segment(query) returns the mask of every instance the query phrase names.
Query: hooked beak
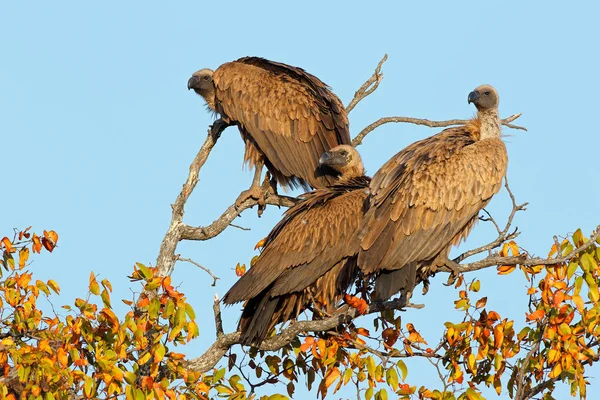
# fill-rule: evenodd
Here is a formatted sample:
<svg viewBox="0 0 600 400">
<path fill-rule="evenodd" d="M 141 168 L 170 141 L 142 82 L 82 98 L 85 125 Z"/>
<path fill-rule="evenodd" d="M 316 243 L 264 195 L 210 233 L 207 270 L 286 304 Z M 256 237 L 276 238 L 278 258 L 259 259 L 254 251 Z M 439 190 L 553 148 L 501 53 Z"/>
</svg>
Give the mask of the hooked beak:
<svg viewBox="0 0 600 400">
<path fill-rule="evenodd" d="M 480 97 L 480 93 L 476 90 L 471 92 L 470 92 L 468 96 L 468 103 L 475 103 Z"/>
<path fill-rule="evenodd" d="M 188 81 L 187 86 L 188 90 L 193 89 L 198 82 L 199 82 L 199 78 L 196 76 L 192 76 Z"/>
<path fill-rule="evenodd" d="M 341 166 L 346 165 L 347 162 L 345 158 L 337 153 L 330 152 L 326 152 L 321 155 L 321 156 L 319 160 L 319 165 L 322 166 L 334 167 L 335 166 Z"/>
</svg>

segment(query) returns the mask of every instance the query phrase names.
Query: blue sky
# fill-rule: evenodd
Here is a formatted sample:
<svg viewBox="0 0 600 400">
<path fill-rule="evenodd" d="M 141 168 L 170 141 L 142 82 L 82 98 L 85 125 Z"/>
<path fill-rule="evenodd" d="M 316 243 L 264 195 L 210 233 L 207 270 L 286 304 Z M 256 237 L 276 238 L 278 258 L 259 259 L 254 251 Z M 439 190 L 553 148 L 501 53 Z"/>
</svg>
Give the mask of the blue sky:
<svg viewBox="0 0 600 400">
<path fill-rule="evenodd" d="M 468 92 L 481 83 L 491 83 L 500 91 L 502 116 L 524 112 L 518 123 L 527 126 L 528 132 L 505 130 L 509 159 L 508 176 L 517 199 L 531 204 L 515 221 L 523 232 L 517 243 L 535 253 L 545 255 L 555 234 L 564 235 L 580 227 L 588 233 L 599 223 L 600 187 L 594 183 L 600 141 L 596 121 L 599 103 L 598 5 L 591 2 L 573 4 L 521 2 L 341 3 L 310 2 L 179 2 L 98 2 L 1 3 L 0 8 L 1 61 L 0 66 L 0 127 L 3 151 L 0 161 L 4 179 L 0 231 L 7 235 L 14 228 L 54 229 L 60 234 L 59 247 L 53 255 L 39 257 L 32 267 L 40 279 L 55 278 L 63 288 L 60 304 L 84 295 L 90 270 L 112 280 L 116 298 L 131 298 L 131 283 L 125 278 L 136 261 L 153 264 L 170 219 L 170 207 L 187 175 L 187 170 L 212 120 L 199 97 L 185 89 L 187 80 L 194 70 L 218 65 L 246 55 L 257 55 L 303 67 L 329 84 L 346 105 L 385 52 L 389 54 L 380 88 L 349 115 L 353 134 L 380 117 L 398 115 L 434 119 L 469 118 L 475 111 L 466 101 Z M 282 211 L 271 207 L 259 220 L 251 210 L 235 222 L 252 230 L 230 229 L 211 242 L 182 244 L 177 251 L 212 269 L 221 279 L 213 289 L 208 275 L 189 264 L 178 264 L 173 279 L 187 295 L 201 321 L 201 336 L 185 350 L 191 355 L 198 354 L 214 339 L 211 309 L 213 293 L 224 294 L 236 279 L 233 269 L 237 262 L 248 262 L 254 253 L 253 247 L 278 221 Z M 210 223 L 251 183 L 252 173 L 242 170 L 243 145 L 235 128 L 226 130 L 201 173 L 199 185 L 186 207 L 185 221 L 193 226 Z M 369 135 L 360 149 L 370 175 L 401 148 L 439 130 L 400 124 L 384 126 Z M 500 277 L 492 271 L 470 274 L 480 279 L 490 307 L 509 317 L 523 320 L 525 281 L 519 276 Z M 455 293 L 441 285 L 446 277 L 437 277 L 423 302 L 426 309 L 408 312 L 406 316 L 433 343 L 452 311 Z M 410 384 L 430 384 L 434 369 L 417 362 L 409 371 Z M 490 227 L 480 223 L 465 246 L 481 244 L 494 238 Z M 503 191 L 488 208 L 497 217 L 506 217 L 510 205 Z M 240 310 L 235 306 L 225 310 L 225 329 L 233 330 Z M 600 383 L 592 378 L 589 398 L 600 396 Z"/>
</svg>

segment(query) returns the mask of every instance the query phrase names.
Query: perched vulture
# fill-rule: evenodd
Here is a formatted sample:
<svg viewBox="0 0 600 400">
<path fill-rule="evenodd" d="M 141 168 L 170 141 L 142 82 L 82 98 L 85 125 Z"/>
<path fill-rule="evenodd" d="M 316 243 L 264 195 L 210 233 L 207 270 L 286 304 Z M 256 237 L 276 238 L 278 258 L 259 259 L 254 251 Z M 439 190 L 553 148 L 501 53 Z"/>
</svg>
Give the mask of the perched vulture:
<svg viewBox="0 0 600 400">
<path fill-rule="evenodd" d="M 323 154 L 319 161 L 321 165 L 334 171 L 337 178 L 333 185 L 304 194 L 299 203 L 287 210 L 284 217 L 267 236 L 262 252 L 252 268 L 236 282 L 223 299 L 227 305 L 247 300 L 238 327 L 242 334 L 241 339 L 244 344 L 259 344 L 275 325 L 295 318 L 312 303 L 323 310 L 332 311 L 356 276 L 356 255 L 358 248 L 356 231 L 364 214 L 363 207 L 368 196 L 369 178 L 365 176 L 361 159 L 357 151 L 350 145 L 340 145 Z"/>
<path fill-rule="evenodd" d="M 448 258 L 451 247 L 465 238 L 478 219 L 478 213 L 499 190 L 507 168 L 507 155 L 505 146 L 501 138 L 501 123 L 498 113 L 499 98 L 495 89 L 487 84 L 477 88 L 468 95 L 468 102 L 474 104 L 478 111 L 477 116 L 466 125 L 447 129 L 438 134 L 410 145 L 395 155 L 375 174 L 371 182 L 368 209 L 359 229 L 360 248 L 358 256 L 358 266 L 367 274 L 377 273 L 374 300 L 388 299 L 401 290 L 410 296 L 416 283 L 424 281 L 442 265 L 455 266 Z"/>
<path fill-rule="evenodd" d="M 248 195 L 257 198 L 261 198 L 260 179 L 262 167 L 266 166 L 279 185 L 286 187 L 323 188 L 335 182 L 335 177 L 325 174 L 318 166 L 319 157 L 325 152 L 338 145 L 351 143 L 347 113 L 339 98 L 319 79 L 300 68 L 255 57 L 246 57 L 222 65 L 214 71 L 207 69 L 202 69 L 194 73 L 188 82 L 188 87 L 204 98 L 209 109 L 217 114 L 228 124 L 238 126 L 245 145 L 245 162 L 256 169 L 253 184 Z"/>
</svg>

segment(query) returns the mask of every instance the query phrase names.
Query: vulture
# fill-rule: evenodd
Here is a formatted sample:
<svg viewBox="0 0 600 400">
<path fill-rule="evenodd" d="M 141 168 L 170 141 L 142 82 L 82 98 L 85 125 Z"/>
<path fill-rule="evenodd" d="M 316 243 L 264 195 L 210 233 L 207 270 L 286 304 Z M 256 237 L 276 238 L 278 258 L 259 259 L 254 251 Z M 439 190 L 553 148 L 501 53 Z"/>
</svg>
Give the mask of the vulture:
<svg viewBox="0 0 600 400">
<path fill-rule="evenodd" d="M 415 285 L 423 281 L 427 290 L 427 277 L 435 273 L 438 267 L 445 265 L 455 270 L 457 265 L 448 259 L 450 248 L 466 238 L 478 218 L 479 212 L 499 190 L 507 168 L 507 152 L 501 137 L 501 122 L 498 112 L 499 95 L 491 85 L 481 85 L 468 94 L 468 102 L 474 104 L 478 111 L 476 116 L 464 126 L 449 128 L 435 135 L 408 146 L 386 162 L 374 176 L 370 184 L 367 210 L 357 232 L 360 243 L 357 262 L 360 269 L 366 274 L 374 274 L 376 278 L 372 300 L 385 300 L 402 290 L 409 298 Z"/>
<path fill-rule="evenodd" d="M 227 125 L 237 125 L 245 144 L 245 162 L 255 169 L 253 184 L 246 196 L 261 199 L 260 180 L 261 172 L 264 164 L 279 185 L 286 188 L 304 187 L 323 188 L 334 183 L 336 178 L 319 168 L 319 156 L 337 145 L 350 144 L 349 125 L 346 110 L 337 96 L 319 79 L 300 68 L 256 57 L 245 57 L 234 61 L 223 64 L 215 70 L 202 69 L 194 73 L 188 81 L 188 89 L 192 89 L 205 100 L 209 110 L 219 115 Z"/>
<path fill-rule="evenodd" d="M 346 290 L 354 281 L 358 272 L 356 264 L 356 255 L 359 244 L 357 240 L 356 232 L 364 214 L 364 205 L 367 199 L 370 179 L 364 175 L 364 169 L 359 153 L 350 145 L 340 145 L 323 154 L 319 161 L 321 166 L 328 169 L 336 178 L 332 185 L 302 195 L 299 202 L 285 212 L 284 217 L 267 236 L 261 253 L 253 266 L 235 284 L 223 298 L 223 303 L 230 304 L 246 301 L 238 327 L 241 334 L 241 342 L 248 345 L 260 343 L 275 325 L 295 318 L 314 303 L 320 310 L 333 311 Z"/>
</svg>

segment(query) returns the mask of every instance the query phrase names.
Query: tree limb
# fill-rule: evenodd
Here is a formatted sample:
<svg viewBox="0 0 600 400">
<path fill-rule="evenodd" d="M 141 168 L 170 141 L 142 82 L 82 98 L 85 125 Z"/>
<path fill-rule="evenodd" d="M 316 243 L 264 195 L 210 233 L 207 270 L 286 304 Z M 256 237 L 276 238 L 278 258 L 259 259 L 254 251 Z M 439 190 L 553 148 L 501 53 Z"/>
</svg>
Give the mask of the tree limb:
<svg viewBox="0 0 600 400">
<path fill-rule="evenodd" d="M 213 279 L 213 282 L 211 286 L 216 286 L 217 279 L 221 279 L 220 278 L 216 276 L 207 268 L 203 266 L 189 258 L 184 258 L 179 255 L 176 256 L 176 261 L 180 261 L 192 263 L 194 265 L 208 273 Z"/>
<path fill-rule="evenodd" d="M 409 123 L 431 127 L 446 127 L 458 125 L 464 125 L 471 120 L 465 120 L 457 119 L 441 121 L 432 121 L 427 119 L 423 119 L 407 117 L 383 117 L 364 128 L 352 141 L 352 145 L 355 147 L 359 146 L 367 135 L 378 127 L 385 124 L 393 122 L 396 123 Z M 523 114 L 519 113 L 502 120 L 502 124 L 510 128 L 522 130 L 526 131 L 527 129 L 521 126 L 513 125 L 509 123 L 520 117 Z"/>
<path fill-rule="evenodd" d="M 228 126 L 215 122 L 209 131 L 206 139 L 189 168 L 189 173 L 181 191 L 172 206 L 172 217 L 170 225 L 161 244 L 157 259 L 156 266 L 160 275 L 165 276 L 172 271 L 175 261 L 174 255 L 180 238 L 180 226 L 182 223 L 185 203 L 193 191 L 198 181 L 199 171 L 205 163 L 213 147 L 214 147 L 222 132 Z"/>
<path fill-rule="evenodd" d="M 378 87 L 383 78 L 383 74 L 381 73 L 381 69 L 388 56 L 389 55 L 385 54 L 378 64 L 372 76 L 356 91 L 353 99 L 349 103 L 346 107 L 346 112 L 350 113 L 357 104 L 362 100 L 374 92 Z"/>
</svg>

